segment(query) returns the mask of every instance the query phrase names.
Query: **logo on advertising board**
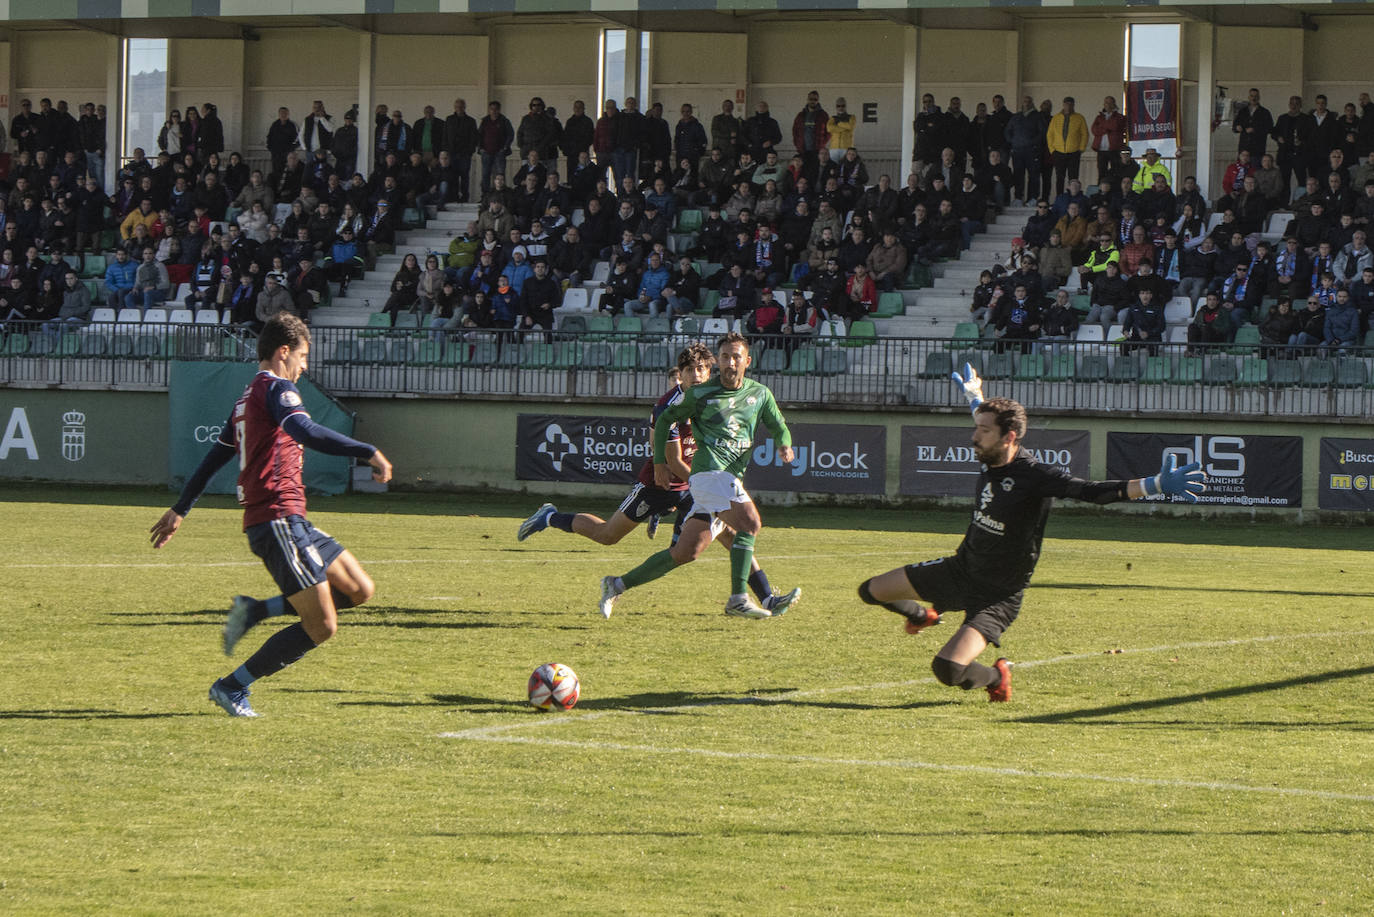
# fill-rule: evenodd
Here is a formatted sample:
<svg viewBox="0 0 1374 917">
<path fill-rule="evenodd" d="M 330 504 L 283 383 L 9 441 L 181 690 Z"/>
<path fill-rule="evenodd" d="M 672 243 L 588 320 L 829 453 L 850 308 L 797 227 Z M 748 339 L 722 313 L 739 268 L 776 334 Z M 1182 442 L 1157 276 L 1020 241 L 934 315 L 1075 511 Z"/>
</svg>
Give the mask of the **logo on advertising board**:
<svg viewBox="0 0 1374 917">
<path fill-rule="evenodd" d="M 1206 477 L 1206 491 L 1197 498 L 1200 504 L 1261 507 L 1301 507 L 1302 469 L 1301 437 L 1152 433 L 1125 433 L 1111 432 L 1107 441 L 1107 477 L 1111 479 L 1139 478 L 1157 474 L 1164 458 L 1174 454 L 1179 466 L 1198 461 Z M 1159 495 L 1148 499 L 1161 502 L 1186 503 L 1179 495 Z"/>
<path fill-rule="evenodd" d="M 795 457 L 793 464 L 784 464 L 773 439 L 765 430 L 760 433 L 767 438 L 754 448 L 745 477 L 746 486 L 751 489 L 815 493 L 884 493 L 886 484 L 886 428 L 881 426 L 799 423 L 789 425 Z"/>
<path fill-rule="evenodd" d="M 1318 505 L 1320 509 L 1355 511 L 1367 511 L 1374 508 L 1374 439 L 1325 438 L 1320 439 L 1319 458 Z"/>
<path fill-rule="evenodd" d="M 85 456 L 86 446 L 85 413 L 78 411 L 69 411 L 63 414 L 61 436 L 61 452 L 64 459 L 71 462 L 78 462 Z"/>
<path fill-rule="evenodd" d="M 633 483 L 641 465 L 652 456 L 651 440 L 652 430 L 647 420 L 611 417 L 522 414 L 517 417 L 516 478 L 520 480 L 537 480 L 621 484 Z"/>
<path fill-rule="evenodd" d="M 981 463 L 976 459 L 970 440 L 972 431 L 967 427 L 928 427 L 902 426 L 899 492 L 904 495 L 942 496 L 967 496 L 981 471 Z M 1089 433 L 1082 430 L 1033 430 L 1028 432 L 1023 448 L 1036 463 L 1058 468 L 1079 477 L 1087 477 L 1089 469 Z"/>
</svg>

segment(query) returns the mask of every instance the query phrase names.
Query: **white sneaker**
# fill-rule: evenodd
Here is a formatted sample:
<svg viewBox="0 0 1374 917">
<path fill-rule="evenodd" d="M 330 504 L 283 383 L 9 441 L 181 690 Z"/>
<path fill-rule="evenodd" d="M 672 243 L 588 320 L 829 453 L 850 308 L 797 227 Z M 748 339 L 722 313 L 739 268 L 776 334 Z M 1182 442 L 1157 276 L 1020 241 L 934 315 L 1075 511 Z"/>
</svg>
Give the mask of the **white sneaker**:
<svg viewBox="0 0 1374 917">
<path fill-rule="evenodd" d="M 623 591 L 616 588 L 616 576 L 604 576 L 601 582 L 601 596 L 599 604 L 599 609 L 602 616 L 607 619 L 611 617 L 614 604 Z"/>
<path fill-rule="evenodd" d="M 223 651 L 226 656 L 230 656 L 235 646 L 247 630 L 254 626 L 249 617 L 249 610 L 254 603 L 254 598 L 238 594 L 234 598 L 223 628 L 222 637 Z"/>
<path fill-rule="evenodd" d="M 763 619 L 771 616 L 770 611 L 760 606 L 749 595 L 737 596 L 727 601 L 725 608 L 725 615 L 752 619 Z"/>
<path fill-rule="evenodd" d="M 772 617 L 780 616 L 786 613 L 792 606 L 798 602 L 801 596 L 801 587 L 796 587 L 788 593 L 771 595 L 763 602 L 763 606 L 768 609 Z"/>
</svg>

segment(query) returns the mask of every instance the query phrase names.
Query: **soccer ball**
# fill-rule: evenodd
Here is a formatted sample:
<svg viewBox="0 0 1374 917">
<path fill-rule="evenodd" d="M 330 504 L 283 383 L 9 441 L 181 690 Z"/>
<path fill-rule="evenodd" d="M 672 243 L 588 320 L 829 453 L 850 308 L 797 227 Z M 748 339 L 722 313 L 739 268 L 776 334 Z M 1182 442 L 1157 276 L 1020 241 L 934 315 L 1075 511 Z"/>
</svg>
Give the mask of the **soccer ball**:
<svg viewBox="0 0 1374 917">
<path fill-rule="evenodd" d="M 547 663 L 538 667 L 531 675 L 528 684 L 528 698 L 531 705 L 544 710 L 556 709 L 563 710 L 571 709 L 578 701 L 580 693 L 580 685 L 578 677 L 570 667 L 559 663 Z"/>
</svg>

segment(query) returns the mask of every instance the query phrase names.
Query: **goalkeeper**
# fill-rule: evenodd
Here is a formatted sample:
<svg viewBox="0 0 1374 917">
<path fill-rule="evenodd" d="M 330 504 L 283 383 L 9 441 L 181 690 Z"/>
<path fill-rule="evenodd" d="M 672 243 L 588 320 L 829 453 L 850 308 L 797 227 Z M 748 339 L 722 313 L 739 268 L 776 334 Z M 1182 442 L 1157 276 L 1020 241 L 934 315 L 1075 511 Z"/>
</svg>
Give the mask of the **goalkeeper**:
<svg viewBox="0 0 1374 917">
<path fill-rule="evenodd" d="M 1178 469 L 1174 455 L 1167 456 L 1158 475 L 1129 481 L 1085 481 L 1053 468 L 1039 465 L 1020 448 L 1027 426 L 1025 410 L 1018 402 L 1004 398 L 982 399 L 982 381 L 970 365 L 952 377 L 968 399 L 974 418 L 972 446 L 981 466 L 971 523 L 954 555 L 897 568 L 867 580 L 858 587 L 860 599 L 904 616 L 906 630 L 913 634 L 940 621 L 942 612 L 964 610 L 964 622 L 933 658 L 932 669 L 940 683 L 965 689 L 985 688 L 992 702 L 1008 701 L 1011 696 L 1011 667 L 1004 657 L 990 667 L 976 661 L 989 643 L 1000 647 L 999 638 L 1016 618 L 1039 555 L 1052 499 L 1064 497 L 1101 504 L 1171 493 L 1193 503 L 1205 488 L 1204 476 L 1197 462 Z"/>
</svg>

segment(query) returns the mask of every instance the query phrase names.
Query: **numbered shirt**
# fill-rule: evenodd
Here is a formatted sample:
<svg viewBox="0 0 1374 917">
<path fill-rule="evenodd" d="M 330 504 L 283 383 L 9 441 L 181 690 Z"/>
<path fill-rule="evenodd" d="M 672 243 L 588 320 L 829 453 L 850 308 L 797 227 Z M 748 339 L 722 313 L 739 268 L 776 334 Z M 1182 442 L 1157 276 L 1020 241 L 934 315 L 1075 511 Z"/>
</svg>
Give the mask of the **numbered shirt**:
<svg viewBox="0 0 1374 917">
<path fill-rule="evenodd" d="M 239 466 L 237 494 L 239 503 L 244 506 L 244 528 L 292 515 L 306 516 L 306 501 L 302 475 L 305 448 L 282 429 L 282 423 L 293 414 L 307 414 L 300 393 L 292 382 L 264 370 L 257 374 L 234 406 L 229 422 L 220 437 L 220 442 L 237 450 Z"/>
<path fill-rule="evenodd" d="M 742 477 L 747 466 L 757 425 L 761 422 L 769 429 L 779 447 L 791 445 L 790 434 L 771 392 L 766 386 L 746 377 L 737 389 L 724 389 L 717 376 L 688 390 L 681 401 L 662 412 L 655 424 L 654 447 L 655 461 L 662 461 L 670 425 L 685 419 L 691 421 L 696 450 L 691 466 L 693 473 L 720 470 Z"/>
</svg>

